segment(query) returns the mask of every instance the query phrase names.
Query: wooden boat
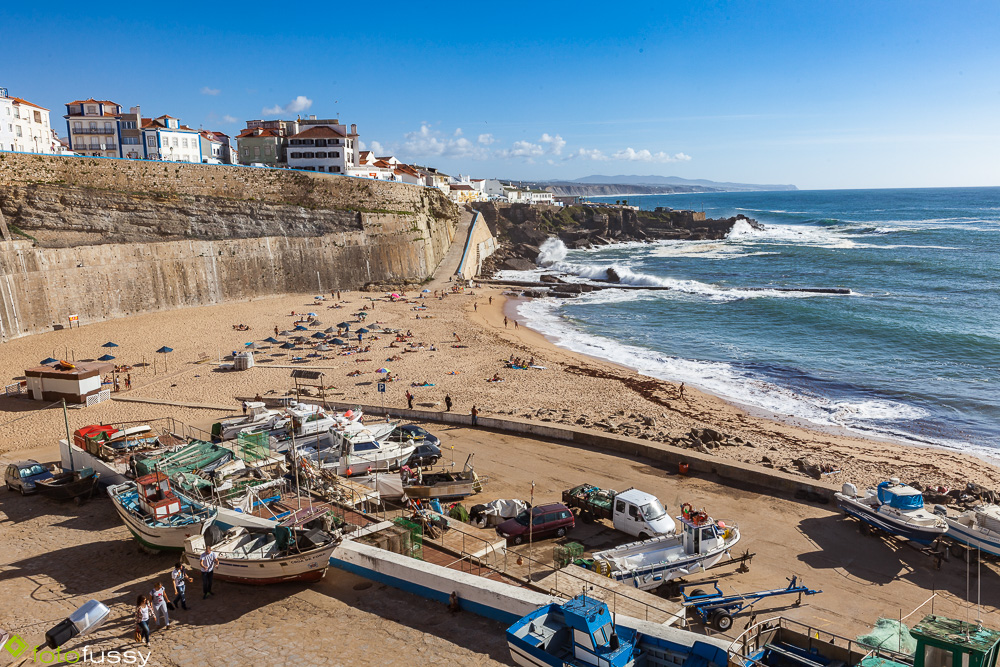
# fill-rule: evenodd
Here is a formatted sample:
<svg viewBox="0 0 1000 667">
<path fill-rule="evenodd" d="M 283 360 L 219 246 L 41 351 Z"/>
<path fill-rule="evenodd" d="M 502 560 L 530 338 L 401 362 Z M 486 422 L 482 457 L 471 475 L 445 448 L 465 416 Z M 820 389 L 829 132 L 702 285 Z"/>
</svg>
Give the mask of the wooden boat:
<svg viewBox="0 0 1000 667">
<path fill-rule="evenodd" d="M 514 623 L 506 632 L 508 646 L 514 663 L 523 667 L 633 667 L 639 665 L 650 667 L 675 667 L 682 665 L 705 667 L 727 667 L 729 642 L 650 622 L 613 616 L 605 603 L 584 594 L 564 603 L 552 603 L 539 608 Z"/>
<path fill-rule="evenodd" d="M 473 469 L 473 460 L 474 454 L 470 454 L 462 471 L 456 472 L 445 469 L 439 471 L 415 472 L 405 466 L 401 472 L 403 480 L 403 492 L 406 497 L 414 500 L 451 499 L 463 498 L 481 491 L 483 484 Z"/>
<path fill-rule="evenodd" d="M 258 530 L 236 527 L 228 530 L 212 548 L 218 559 L 214 575 L 222 580 L 253 585 L 262 585 L 291 582 L 314 582 L 322 579 L 328 567 L 332 553 L 340 542 L 339 532 L 332 532 L 320 527 L 328 508 L 303 508 L 283 520 L 271 530 Z M 197 533 L 185 539 L 185 556 L 192 567 L 200 568 L 200 558 L 206 547 L 206 537 Z"/>
<path fill-rule="evenodd" d="M 169 480 L 163 473 L 155 472 L 139 478 L 135 481 L 110 487 L 108 492 L 119 515 L 136 540 L 145 548 L 156 551 L 183 551 L 185 539 L 191 535 L 201 533 L 206 525 L 215 519 L 217 510 L 174 493 L 170 486 Z"/>
<path fill-rule="evenodd" d="M 78 504 L 91 498 L 99 483 L 100 474 L 89 468 L 76 471 L 68 471 L 57 474 L 50 479 L 35 481 L 36 490 L 42 495 L 59 501 L 73 500 Z"/>
</svg>

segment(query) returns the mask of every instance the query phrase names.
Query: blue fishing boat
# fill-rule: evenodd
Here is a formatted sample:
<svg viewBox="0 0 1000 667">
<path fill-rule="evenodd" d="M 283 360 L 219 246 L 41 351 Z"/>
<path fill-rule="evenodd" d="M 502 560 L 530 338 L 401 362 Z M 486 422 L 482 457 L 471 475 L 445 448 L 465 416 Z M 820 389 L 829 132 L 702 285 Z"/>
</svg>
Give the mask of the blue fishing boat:
<svg viewBox="0 0 1000 667">
<path fill-rule="evenodd" d="M 852 484 L 844 484 L 841 492 L 835 494 L 838 504 L 845 512 L 861 521 L 864 531 L 872 528 L 905 538 L 918 544 L 929 545 L 948 531 L 948 523 L 941 517 L 926 510 L 921 492 L 903 483 L 897 477 L 879 484 L 877 489 L 868 489 L 863 496 L 858 494 L 856 487 Z"/>
<path fill-rule="evenodd" d="M 555 603 L 543 606 L 514 623 L 506 633 L 512 660 L 523 667 L 571 667 L 590 665 L 601 667 L 727 667 L 729 643 L 667 626 L 633 619 L 621 620 L 614 618 L 606 604 L 584 594 L 562 604 Z"/>
<path fill-rule="evenodd" d="M 147 549 L 158 551 L 183 551 L 185 539 L 189 536 L 202 533 L 205 526 L 216 518 L 218 510 L 174 493 L 170 486 L 169 478 L 161 472 L 154 472 L 130 482 L 110 487 L 108 492 L 120 517 L 138 542 Z"/>
</svg>

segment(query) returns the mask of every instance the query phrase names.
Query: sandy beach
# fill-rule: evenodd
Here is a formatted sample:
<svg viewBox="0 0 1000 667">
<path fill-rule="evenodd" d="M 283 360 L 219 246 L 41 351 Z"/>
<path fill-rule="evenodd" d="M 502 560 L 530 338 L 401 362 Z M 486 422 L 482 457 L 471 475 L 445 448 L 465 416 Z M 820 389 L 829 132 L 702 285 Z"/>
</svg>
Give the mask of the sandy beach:
<svg viewBox="0 0 1000 667">
<path fill-rule="evenodd" d="M 242 398 L 283 395 L 294 387 L 290 368 L 314 368 L 324 373 L 328 399 L 405 407 L 405 391 L 412 390 L 417 408 L 444 409 L 444 397 L 450 394 L 457 412 L 468 413 L 475 404 L 483 415 L 504 415 L 577 425 L 668 443 L 695 428 L 710 428 L 745 441 L 744 446 L 716 448 L 713 455 L 794 471 L 802 458 L 842 471 L 824 478 L 827 482 L 870 485 L 893 476 L 928 486 L 960 487 L 969 481 L 1000 488 L 1000 468 L 963 453 L 865 439 L 811 429 L 807 425 L 769 420 L 687 386 L 682 397 L 678 385 L 640 375 L 626 368 L 560 349 L 537 333 L 515 324 L 509 307 L 504 327 L 505 299 L 497 289 L 479 288 L 441 298 L 430 293 L 408 292 L 408 298 L 392 303 L 381 293 L 345 293 L 316 302 L 307 294 L 148 314 L 14 340 L 4 345 L 0 359 L 0 376 L 9 384 L 43 358 L 93 359 L 109 351 L 100 345 L 112 340 L 117 363 L 131 364 L 132 390 L 115 393 L 115 398 L 160 400 L 165 405 L 114 401 L 70 412 L 70 430 L 90 424 L 172 417 L 185 423 L 205 426 L 226 413 L 220 407 L 238 410 Z M 369 352 L 340 354 L 337 347 L 319 357 L 306 357 L 316 339 L 293 351 L 260 342 L 277 331 L 292 330 L 303 313 L 315 312 L 322 324 L 300 334 L 308 335 L 343 322 L 355 323 L 348 341 L 356 342 L 357 312 L 366 313 L 365 323 L 412 332 L 413 337 L 395 344 L 390 335 L 364 336 Z M 50 449 L 64 432 L 60 408 L 22 399 L 0 397 L 0 455 L 9 460 L 16 452 Z M 256 343 L 258 366 L 249 372 L 220 372 L 215 362 L 252 341 Z M 388 368 L 398 380 L 389 383 L 383 396 L 376 391 L 380 368 Z M 545 369 L 509 369 L 503 364 L 513 356 Z M 164 344 L 175 350 L 168 355 L 153 353 Z M 248 324 L 250 331 L 235 331 L 233 324 Z M 488 382 L 497 375 L 503 382 Z"/>
</svg>

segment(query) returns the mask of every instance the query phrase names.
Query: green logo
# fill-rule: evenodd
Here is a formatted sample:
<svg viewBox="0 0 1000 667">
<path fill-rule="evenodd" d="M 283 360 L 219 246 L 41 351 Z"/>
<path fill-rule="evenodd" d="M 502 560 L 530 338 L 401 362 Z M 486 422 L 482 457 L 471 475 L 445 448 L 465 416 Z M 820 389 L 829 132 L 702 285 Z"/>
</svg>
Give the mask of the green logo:
<svg viewBox="0 0 1000 667">
<path fill-rule="evenodd" d="M 24 640 L 17 635 L 11 635 L 9 639 L 4 643 L 3 648 L 14 658 L 19 657 L 27 647 L 27 645 Z"/>
</svg>

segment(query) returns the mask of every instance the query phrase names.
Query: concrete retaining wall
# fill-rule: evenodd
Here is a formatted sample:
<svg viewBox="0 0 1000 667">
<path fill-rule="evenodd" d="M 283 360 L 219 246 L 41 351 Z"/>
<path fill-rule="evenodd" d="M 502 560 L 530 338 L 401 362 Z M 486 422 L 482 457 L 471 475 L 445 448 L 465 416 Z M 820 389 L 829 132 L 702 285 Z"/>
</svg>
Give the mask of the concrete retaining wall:
<svg viewBox="0 0 1000 667">
<path fill-rule="evenodd" d="M 661 464 L 665 468 L 676 470 L 679 463 L 686 462 L 692 472 L 717 475 L 722 481 L 737 484 L 757 486 L 775 492 L 793 494 L 799 491 L 813 492 L 831 500 L 840 487 L 752 464 L 724 459 L 654 441 L 609 434 L 573 426 L 546 424 L 531 421 L 493 418 L 480 416 L 477 427 L 532 437 L 555 440 L 605 451 L 647 458 Z M 333 407 L 340 410 L 359 407 L 367 414 L 382 415 L 389 413 L 392 417 L 418 421 L 430 421 L 467 426 L 471 426 L 471 415 L 449 412 L 412 410 L 332 402 Z"/>
</svg>

